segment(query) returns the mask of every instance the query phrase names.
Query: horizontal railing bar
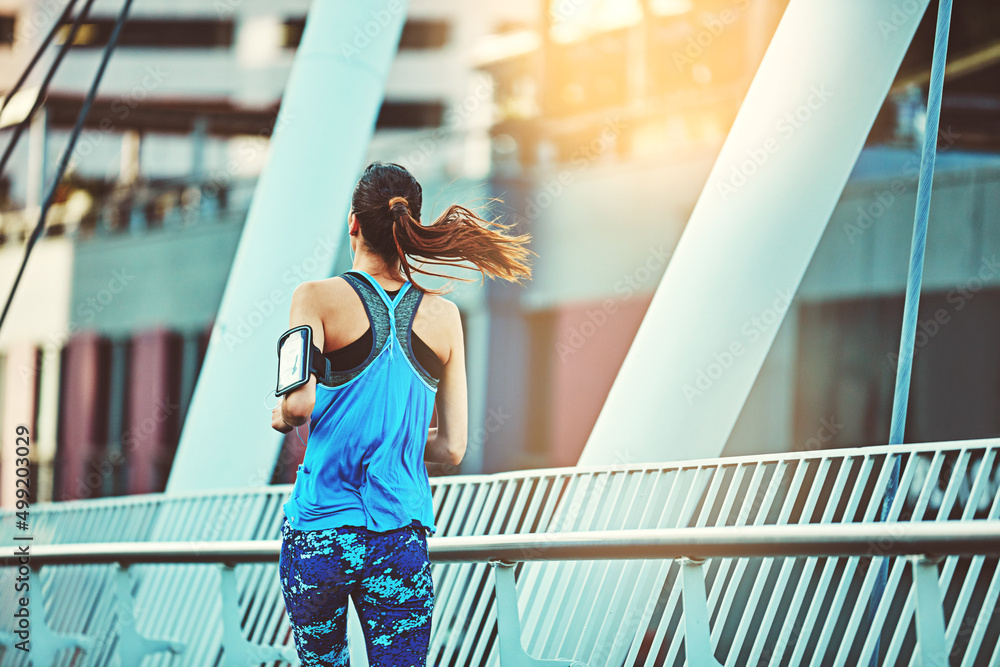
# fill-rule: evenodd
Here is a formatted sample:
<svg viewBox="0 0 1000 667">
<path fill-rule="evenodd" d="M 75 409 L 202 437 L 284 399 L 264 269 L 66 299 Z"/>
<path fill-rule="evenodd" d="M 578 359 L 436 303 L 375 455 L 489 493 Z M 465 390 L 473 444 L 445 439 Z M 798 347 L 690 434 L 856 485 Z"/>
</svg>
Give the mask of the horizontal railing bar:
<svg viewBox="0 0 1000 667">
<path fill-rule="evenodd" d="M 614 530 L 428 538 L 428 550 L 432 562 L 542 561 L 553 560 L 622 560 L 737 557 L 802 557 L 1000 555 L 1000 520 L 865 523 L 824 525 L 740 526 Z M 277 562 L 281 540 L 249 540 L 205 542 L 84 543 L 57 545 L 33 545 L 30 549 L 30 565 L 114 563 L 131 564 L 170 563 L 248 563 Z M 0 566 L 14 566 L 20 563 L 17 547 L 9 546 L 0 555 Z"/>
<path fill-rule="evenodd" d="M 525 469 L 485 474 L 479 473 L 430 477 L 430 486 L 449 486 L 464 483 L 506 480 L 517 480 L 600 473 L 678 470 L 702 467 L 733 467 L 746 464 L 763 464 L 799 461 L 816 461 L 827 458 L 840 459 L 862 456 L 867 457 L 896 454 L 931 454 L 941 451 L 983 450 L 1000 446 L 1000 438 L 977 439 L 891 445 L 875 445 L 860 447 L 744 455 L 728 457 L 659 462 L 600 464 L 533 469 Z M 173 494 L 165 492 L 112 497 L 40 502 L 32 506 L 33 511 L 60 512 L 101 507 L 183 500 L 261 492 L 261 486 L 249 486 L 221 489 L 199 490 Z M 286 496 L 292 491 L 293 483 L 264 486 L 269 491 Z M 15 514 L 14 509 L 0 509 L 0 521 Z"/>
</svg>

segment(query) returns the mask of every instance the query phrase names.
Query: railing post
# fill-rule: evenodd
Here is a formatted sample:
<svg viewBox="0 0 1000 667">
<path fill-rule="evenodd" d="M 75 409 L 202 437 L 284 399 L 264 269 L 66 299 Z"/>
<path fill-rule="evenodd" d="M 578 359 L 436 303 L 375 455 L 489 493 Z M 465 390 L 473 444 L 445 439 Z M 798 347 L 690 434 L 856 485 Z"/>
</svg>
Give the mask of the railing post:
<svg viewBox="0 0 1000 667">
<path fill-rule="evenodd" d="M 68 633 L 57 633 L 50 628 L 46 619 L 45 609 L 40 578 L 40 568 L 32 567 L 31 574 L 34 578 L 28 598 L 28 610 L 31 621 L 31 633 L 28 657 L 31 665 L 51 665 L 56 663 L 55 658 L 60 651 L 70 648 L 79 648 L 86 652 L 92 652 L 96 644 L 95 640 L 82 634 Z"/>
<path fill-rule="evenodd" d="M 681 569 L 684 628 L 685 632 L 684 639 L 685 651 L 688 664 L 697 667 L 722 667 L 721 663 L 715 658 L 711 644 L 710 627 L 703 571 L 704 560 L 689 558 L 678 559 Z"/>
<path fill-rule="evenodd" d="M 244 637 L 242 629 L 242 616 L 235 573 L 235 563 L 224 563 L 219 565 L 222 606 L 224 664 L 231 666 L 258 665 L 263 662 L 286 661 L 294 665 L 300 664 L 294 647 L 287 646 L 279 647 L 251 642 Z"/>
<path fill-rule="evenodd" d="M 166 651 L 176 654 L 183 652 L 184 644 L 174 641 L 150 638 L 138 632 L 135 611 L 135 600 L 132 594 L 132 578 L 127 564 L 116 563 L 115 580 L 118 603 L 117 610 L 119 628 L 118 633 L 119 639 L 116 649 L 121 665 L 140 665 L 146 655 Z"/>
<path fill-rule="evenodd" d="M 917 651 L 920 667 L 947 667 L 949 663 L 945 629 L 944 613 L 937 566 L 942 557 L 916 556 L 909 559 L 913 567 L 913 583 L 916 602 L 916 627 L 918 643 Z"/>
<path fill-rule="evenodd" d="M 538 659 L 531 656 L 525 651 L 521 642 L 521 627 L 518 608 L 514 570 L 516 563 L 494 560 L 488 561 L 493 568 L 497 609 L 498 642 L 501 667 L 540 667 L 544 666 L 561 667 L 587 667 L 584 662 L 562 659 Z"/>
</svg>

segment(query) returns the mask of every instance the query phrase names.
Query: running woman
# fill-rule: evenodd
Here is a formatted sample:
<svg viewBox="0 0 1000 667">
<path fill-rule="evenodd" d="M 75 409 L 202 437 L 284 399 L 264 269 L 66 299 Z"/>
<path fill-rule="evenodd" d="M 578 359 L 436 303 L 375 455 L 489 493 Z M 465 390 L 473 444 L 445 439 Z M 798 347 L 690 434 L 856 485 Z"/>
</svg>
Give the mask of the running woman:
<svg viewBox="0 0 1000 667">
<path fill-rule="evenodd" d="M 472 266 L 485 275 L 514 282 L 530 276 L 526 235 L 506 235 L 508 226 L 486 222 L 465 206 L 454 205 L 430 225 L 421 225 L 422 188 L 409 172 L 396 164 L 369 164 L 354 191 L 348 220 L 353 269 L 331 279 L 302 283 L 293 294 L 289 326 L 311 326 L 314 344 L 330 362 L 330 372 L 285 395 L 272 414 L 272 428 L 284 433 L 309 421 L 309 443 L 285 509 L 279 567 L 281 586 L 301 665 L 349 665 L 346 631 L 347 598 L 351 595 L 360 618 L 372 667 L 413 667 L 426 665 L 434 597 L 426 537 L 436 532 L 427 465 L 461 463 L 467 442 L 467 398 L 462 323 L 456 304 L 414 282 L 414 273 L 450 277 L 424 269 L 424 265 Z M 429 428 L 435 405 L 438 427 Z"/>
</svg>

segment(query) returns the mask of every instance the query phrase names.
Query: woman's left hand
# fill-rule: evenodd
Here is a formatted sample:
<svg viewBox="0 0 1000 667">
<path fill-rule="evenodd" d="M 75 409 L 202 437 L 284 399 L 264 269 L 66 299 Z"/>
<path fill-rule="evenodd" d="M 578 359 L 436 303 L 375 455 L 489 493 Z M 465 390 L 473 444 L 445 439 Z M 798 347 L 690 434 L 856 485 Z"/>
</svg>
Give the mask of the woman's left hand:
<svg viewBox="0 0 1000 667">
<path fill-rule="evenodd" d="M 291 431 L 293 427 L 285 422 L 282 413 L 282 405 L 279 403 L 272 411 L 272 428 L 282 433 L 287 433 Z"/>
</svg>

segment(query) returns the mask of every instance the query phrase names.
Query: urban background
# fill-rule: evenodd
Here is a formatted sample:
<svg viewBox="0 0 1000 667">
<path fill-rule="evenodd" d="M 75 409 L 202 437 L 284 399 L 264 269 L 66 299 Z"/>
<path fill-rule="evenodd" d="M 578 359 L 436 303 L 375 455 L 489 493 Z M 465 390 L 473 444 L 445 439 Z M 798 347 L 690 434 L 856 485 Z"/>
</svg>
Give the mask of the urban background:
<svg viewBox="0 0 1000 667">
<path fill-rule="evenodd" d="M 470 394 L 470 448 L 460 472 L 485 472 L 575 464 L 787 2 L 783 0 L 412 0 L 367 158 L 395 161 L 412 170 L 424 187 L 426 220 L 454 202 L 494 201 L 491 211 L 534 235 L 535 278 L 523 287 L 472 283 L 453 292 L 465 322 Z M 8 424 L 29 423 L 37 439 L 32 466 L 34 502 L 163 491 L 212 327 L 309 6 L 307 0 L 138 0 L 134 6 L 0 339 L 0 434 L 14 438 Z M 797 294 L 775 294 L 774 310 L 743 326 L 748 339 L 778 325 L 778 335 L 725 450 L 727 455 L 882 444 L 887 439 L 936 8 L 929 8 Z M 955 6 L 907 429 L 909 442 L 1000 436 L 1000 54 L 1000 6 L 990 0 L 969 0 Z M 110 32 L 119 5 L 97 0 L 0 181 L 0 289 L 9 290 L 41 202 Z M 0 94 L 9 90 L 64 5 L 48 0 L 0 0 Z M 10 100 L 0 119 L 0 151 L 6 148 L 25 108 L 24 98 Z M 808 103 L 775 130 L 790 133 L 825 101 L 818 90 Z M 686 389 L 693 401 L 712 382 L 711 367 Z M 295 466 L 278 466 L 271 482 L 292 482 Z M 340 244 L 335 273 L 351 266 L 346 244 Z M 266 435 L 270 414 L 248 405 Z M 284 444 L 291 457 L 301 456 L 302 444 L 290 437 Z M 346 212 L 329 224 L 335 234 L 346 232 Z M 13 490 L 0 486 L 0 500 L 10 505 Z"/>
</svg>

